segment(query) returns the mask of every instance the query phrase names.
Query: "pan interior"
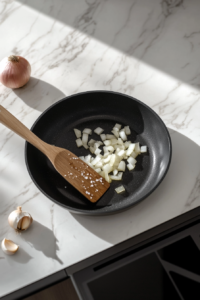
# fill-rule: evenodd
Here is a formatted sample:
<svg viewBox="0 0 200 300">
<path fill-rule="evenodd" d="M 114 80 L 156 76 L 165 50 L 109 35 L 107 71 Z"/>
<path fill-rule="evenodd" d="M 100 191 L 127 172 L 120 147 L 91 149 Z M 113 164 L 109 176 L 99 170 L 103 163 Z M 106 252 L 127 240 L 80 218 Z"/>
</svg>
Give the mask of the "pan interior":
<svg viewBox="0 0 200 300">
<path fill-rule="evenodd" d="M 55 202 L 75 212 L 91 214 L 103 214 L 112 212 L 122 210 L 130 206 L 143 199 L 155 189 L 164 176 L 169 165 L 170 159 L 170 143 L 168 133 L 165 126 L 157 115 L 150 109 L 135 99 L 121 94 L 109 92 L 87 92 L 66 98 L 58 102 L 45 111 L 38 119 L 32 127 L 32 131 L 43 140 L 47 143 L 61 147 L 69 150 L 78 156 L 87 156 L 90 152 L 83 147 L 77 148 L 75 140 L 74 127 L 82 131 L 85 128 L 92 128 L 93 134 L 89 137 L 99 141 L 101 137 L 94 133 L 94 129 L 100 127 L 104 129 L 104 133 L 110 134 L 112 129 L 117 122 L 123 126 L 129 125 L 131 130 L 131 135 L 127 138 L 132 142 L 140 142 L 140 145 L 148 145 L 148 153 L 137 156 L 137 164 L 133 171 L 126 170 L 121 181 L 112 181 L 110 188 L 96 204 L 91 203 L 66 181 L 54 168 L 49 160 L 39 151 L 31 145 L 27 143 L 26 152 L 26 161 L 29 172 L 33 180 L 40 190 L 48 197 Z M 115 193 L 115 188 L 121 185 L 125 186 L 126 192 L 119 194 Z"/>
</svg>

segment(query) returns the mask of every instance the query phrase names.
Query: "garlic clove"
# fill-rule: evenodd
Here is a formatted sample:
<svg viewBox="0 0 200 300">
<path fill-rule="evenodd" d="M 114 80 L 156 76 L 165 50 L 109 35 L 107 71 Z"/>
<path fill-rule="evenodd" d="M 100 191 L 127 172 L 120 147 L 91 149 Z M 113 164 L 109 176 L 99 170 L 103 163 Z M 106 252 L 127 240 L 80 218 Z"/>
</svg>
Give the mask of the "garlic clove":
<svg viewBox="0 0 200 300">
<path fill-rule="evenodd" d="M 21 225 L 21 230 L 26 230 L 28 227 L 29 229 L 29 227 L 32 222 L 32 218 L 26 216 L 21 219 L 22 220 Z"/>
<path fill-rule="evenodd" d="M 11 227 L 18 231 L 23 231 L 27 229 L 28 229 L 31 224 L 33 220 L 31 215 L 29 213 L 22 211 L 22 207 L 20 206 L 16 208 L 18 209 L 9 214 L 8 221 Z"/>
<path fill-rule="evenodd" d="M 8 255 L 12 255 L 16 253 L 19 247 L 20 246 L 16 245 L 13 241 L 3 238 L 5 239 L 2 240 L 1 247 L 4 253 Z"/>
</svg>

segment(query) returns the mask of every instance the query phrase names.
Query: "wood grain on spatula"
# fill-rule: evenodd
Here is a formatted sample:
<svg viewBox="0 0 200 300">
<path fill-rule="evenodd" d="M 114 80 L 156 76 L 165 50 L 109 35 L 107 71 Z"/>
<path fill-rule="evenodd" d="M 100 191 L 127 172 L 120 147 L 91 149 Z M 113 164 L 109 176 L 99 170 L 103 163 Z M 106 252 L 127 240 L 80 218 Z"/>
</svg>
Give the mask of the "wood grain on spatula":
<svg viewBox="0 0 200 300">
<path fill-rule="evenodd" d="M 40 139 L 24 125 L 3 107 L 0 104 L 0 122 L 26 140 L 46 155 L 49 159 L 57 171 L 72 185 L 82 194 L 90 201 L 94 203 L 94 202 L 98 201 L 110 186 L 108 182 L 95 171 L 73 153 L 65 149 L 50 145 L 46 143 Z"/>
</svg>

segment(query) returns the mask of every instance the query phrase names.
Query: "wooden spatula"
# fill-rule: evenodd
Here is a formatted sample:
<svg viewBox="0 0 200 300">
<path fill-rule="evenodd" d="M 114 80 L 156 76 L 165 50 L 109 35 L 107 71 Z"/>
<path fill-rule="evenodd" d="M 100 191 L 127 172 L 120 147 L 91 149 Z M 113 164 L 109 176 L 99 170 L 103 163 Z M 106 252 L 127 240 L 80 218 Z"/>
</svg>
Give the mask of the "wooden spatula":
<svg viewBox="0 0 200 300">
<path fill-rule="evenodd" d="M 98 201 L 101 196 L 106 192 L 110 185 L 107 181 L 96 172 L 84 162 L 71 152 L 65 149 L 54 146 L 46 143 L 39 138 L 17 119 L 2 106 L 0 104 L 0 122 L 13 131 L 29 142 L 47 156 L 57 171 L 72 185 L 90 201 L 94 202 Z"/>
</svg>

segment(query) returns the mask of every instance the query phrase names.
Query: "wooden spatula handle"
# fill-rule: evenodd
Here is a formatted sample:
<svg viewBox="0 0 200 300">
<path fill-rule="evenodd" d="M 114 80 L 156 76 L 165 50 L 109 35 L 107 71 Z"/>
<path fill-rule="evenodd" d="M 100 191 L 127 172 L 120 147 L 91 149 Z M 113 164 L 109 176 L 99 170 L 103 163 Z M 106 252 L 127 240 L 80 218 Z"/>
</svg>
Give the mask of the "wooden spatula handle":
<svg viewBox="0 0 200 300">
<path fill-rule="evenodd" d="M 46 146 L 47 144 L 40 139 L 33 133 L 23 124 L 8 111 L 2 106 L 0 104 L 0 122 L 7 127 L 27 141 L 37 148 L 45 154 L 46 154 Z"/>
</svg>

